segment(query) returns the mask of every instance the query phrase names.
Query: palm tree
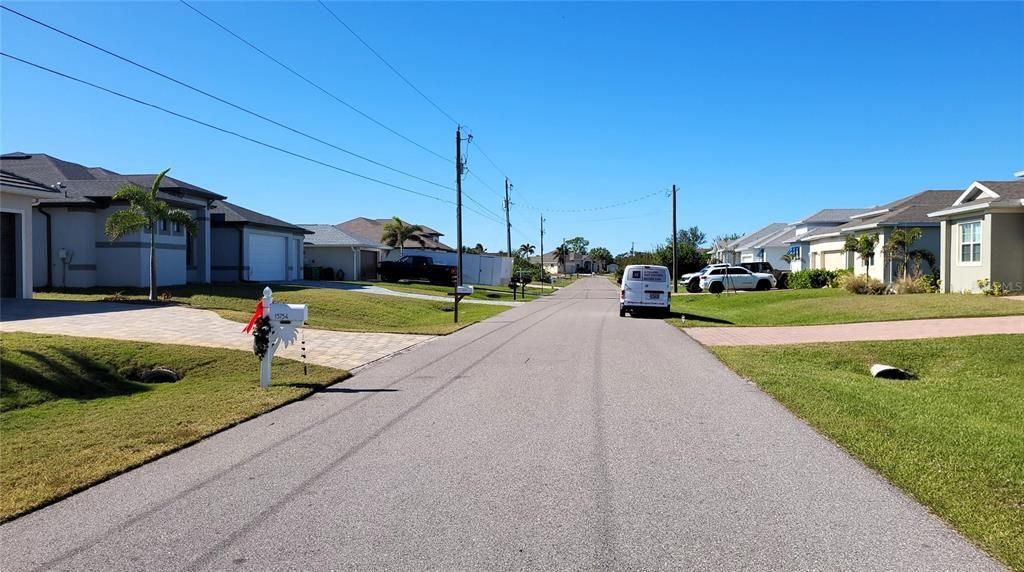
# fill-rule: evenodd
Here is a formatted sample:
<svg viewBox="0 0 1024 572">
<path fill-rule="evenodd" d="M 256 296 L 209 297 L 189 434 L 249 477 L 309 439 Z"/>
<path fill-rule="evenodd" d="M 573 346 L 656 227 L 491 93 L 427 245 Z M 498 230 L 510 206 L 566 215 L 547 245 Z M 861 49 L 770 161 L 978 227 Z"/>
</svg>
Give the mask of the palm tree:
<svg viewBox="0 0 1024 572">
<path fill-rule="evenodd" d="M 874 234 L 865 234 L 858 236 L 847 236 L 844 246 L 844 251 L 857 253 L 861 258 L 865 266 L 865 275 L 869 275 L 869 271 L 874 252 L 880 236 L 876 233 Z"/>
<path fill-rule="evenodd" d="M 519 247 L 518 252 L 525 257 L 527 257 L 534 254 L 536 250 L 534 245 L 528 243 L 524 243 Z"/>
<path fill-rule="evenodd" d="M 907 277 L 911 258 L 910 246 L 922 236 L 922 229 L 916 228 L 898 228 L 893 230 L 888 240 L 883 248 L 886 254 L 901 261 L 903 279 Z"/>
<path fill-rule="evenodd" d="M 393 216 L 392 221 L 385 224 L 383 228 L 384 232 L 381 238 L 382 242 L 392 247 L 398 247 L 400 250 L 400 255 L 404 255 L 404 242 L 411 240 L 425 247 L 425 241 L 421 234 L 424 230 L 421 225 L 412 225 L 404 223 L 398 216 Z"/>
<path fill-rule="evenodd" d="M 486 250 L 482 243 L 477 243 L 473 250 L 475 254 L 483 254 Z"/>
<path fill-rule="evenodd" d="M 564 243 L 558 247 L 554 250 L 555 258 L 557 263 L 560 268 L 564 268 L 565 263 L 568 259 L 570 254 L 570 250 L 568 246 Z"/>
<path fill-rule="evenodd" d="M 189 235 L 194 235 L 197 229 L 197 224 L 186 210 L 171 207 L 164 201 L 156 198 L 162 180 L 170 168 L 156 176 L 149 192 L 133 184 L 122 186 L 112 197 L 112 201 L 127 201 L 129 205 L 126 209 L 117 211 L 108 217 L 105 223 L 105 233 L 113 242 L 130 233 L 145 229 L 150 232 L 150 263 L 149 300 L 156 301 L 156 227 L 159 222 L 169 222 L 184 228 Z"/>
</svg>

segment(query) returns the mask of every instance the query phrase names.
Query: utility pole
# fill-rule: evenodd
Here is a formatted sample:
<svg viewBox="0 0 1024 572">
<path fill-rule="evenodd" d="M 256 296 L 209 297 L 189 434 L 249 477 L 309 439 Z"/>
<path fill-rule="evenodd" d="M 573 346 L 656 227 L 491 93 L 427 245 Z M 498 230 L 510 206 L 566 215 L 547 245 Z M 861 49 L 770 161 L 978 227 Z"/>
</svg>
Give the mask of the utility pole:
<svg viewBox="0 0 1024 572">
<path fill-rule="evenodd" d="M 511 237 L 510 210 L 510 198 L 509 196 L 510 186 L 507 176 L 505 179 L 505 198 L 504 202 L 507 236 L 507 253 L 509 257 L 512 257 Z"/>
<path fill-rule="evenodd" d="M 454 321 L 458 324 L 458 308 L 460 295 L 457 288 L 463 284 L 462 275 L 463 262 L 462 223 L 462 181 L 463 165 L 461 153 L 461 126 L 457 126 L 455 142 L 456 150 L 456 184 L 457 200 L 456 204 L 457 234 L 457 260 L 456 285 L 456 292 L 454 296 Z"/>
<path fill-rule="evenodd" d="M 677 270 L 678 248 L 677 217 L 676 199 L 677 193 L 677 186 L 673 183 L 672 190 L 672 227 L 673 247 L 672 256 L 673 254 L 672 267 L 672 271 L 674 283 L 674 293 L 678 294 L 678 275 Z"/>
<path fill-rule="evenodd" d="M 545 219 L 541 213 L 540 222 L 540 264 L 542 271 L 542 282 L 541 286 L 543 291 L 544 282 L 547 278 L 546 271 L 544 267 L 544 241 L 543 243 L 545 233 L 544 229 L 544 225 Z"/>
</svg>

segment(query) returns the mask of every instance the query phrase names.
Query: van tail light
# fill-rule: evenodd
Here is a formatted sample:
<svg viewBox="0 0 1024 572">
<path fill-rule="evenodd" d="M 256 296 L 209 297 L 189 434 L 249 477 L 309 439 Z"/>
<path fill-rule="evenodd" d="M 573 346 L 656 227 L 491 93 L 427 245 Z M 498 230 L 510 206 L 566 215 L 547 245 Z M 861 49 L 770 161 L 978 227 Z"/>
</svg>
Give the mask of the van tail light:
<svg viewBox="0 0 1024 572">
<path fill-rule="evenodd" d="M 621 289 L 620 292 L 620 298 L 624 298 L 625 293 L 625 289 Z"/>
</svg>

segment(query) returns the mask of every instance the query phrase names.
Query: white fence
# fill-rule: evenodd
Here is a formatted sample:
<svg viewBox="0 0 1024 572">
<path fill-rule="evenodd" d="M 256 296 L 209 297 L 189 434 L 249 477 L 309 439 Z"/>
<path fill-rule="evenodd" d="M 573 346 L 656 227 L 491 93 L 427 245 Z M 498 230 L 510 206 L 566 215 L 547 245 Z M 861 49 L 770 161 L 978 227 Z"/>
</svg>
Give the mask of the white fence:
<svg viewBox="0 0 1024 572">
<path fill-rule="evenodd" d="M 512 258 L 495 255 L 482 255 L 463 253 L 463 281 L 467 284 L 476 284 L 497 286 L 509 284 L 512 273 Z M 441 252 L 411 248 L 404 248 L 404 255 L 422 255 L 432 257 L 435 264 L 456 266 L 456 252 Z M 390 251 L 384 259 L 393 261 L 399 259 L 401 255 L 397 249 Z"/>
</svg>

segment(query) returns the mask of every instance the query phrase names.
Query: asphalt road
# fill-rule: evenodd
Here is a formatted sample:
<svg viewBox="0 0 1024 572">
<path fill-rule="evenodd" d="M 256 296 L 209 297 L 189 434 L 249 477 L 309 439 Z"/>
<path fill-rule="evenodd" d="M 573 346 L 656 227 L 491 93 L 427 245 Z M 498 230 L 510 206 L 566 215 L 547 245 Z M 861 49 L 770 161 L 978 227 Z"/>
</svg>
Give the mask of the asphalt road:
<svg viewBox="0 0 1024 572">
<path fill-rule="evenodd" d="M 0 527 L 3 571 L 45 568 L 73 570 L 478 569 L 711 569 L 982 570 L 1000 567 L 911 500 L 799 421 L 758 389 L 735 376 L 682 333 L 659 320 L 617 317 L 617 290 L 604 278 L 586 279 L 552 297 L 509 310 L 495 318 L 367 368 L 348 381 Z"/>
</svg>

